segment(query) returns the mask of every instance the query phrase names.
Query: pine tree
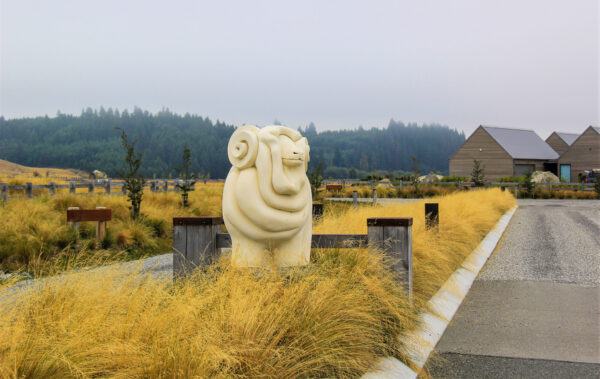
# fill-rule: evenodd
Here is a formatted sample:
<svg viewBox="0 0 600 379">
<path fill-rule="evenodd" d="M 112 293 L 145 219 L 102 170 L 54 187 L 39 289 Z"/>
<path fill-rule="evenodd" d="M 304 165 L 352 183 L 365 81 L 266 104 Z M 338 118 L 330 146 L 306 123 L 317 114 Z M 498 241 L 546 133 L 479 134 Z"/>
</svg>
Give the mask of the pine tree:
<svg viewBox="0 0 600 379">
<path fill-rule="evenodd" d="M 533 192 L 535 188 L 535 184 L 532 179 L 532 174 L 533 174 L 532 170 L 529 170 L 525 176 L 523 184 L 525 193 L 528 197 L 532 197 L 533 196 Z"/>
<path fill-rule="evenodd" d="M 313 200 L 316 199 L 317 194 L 318 190 L 321 186 L 323 178 L 321 173 L 323 169 L 323 164 L 324 163 L 320 162 L 319 163 L 314 170 L 313 170 L 308 174 L 308 178 L 311 185 L 312 194 Z"/>
<path fill-rule="evenodd" d="M 122 145 L 126 152 L 125 162 L 126 164 L 126 171 L 117 173 L 123 180 L 127 191 L 127 195 L 131 205 L 130 206 L 131 216 L 132 220 L 136 220 L 139 216 L 142 198 L 143 196 L 143 186 L 145 181 L 142 175 L 138 173 L 142 160 L 142 152 L 136 156 L 135 151 L 135 146 L 137 140 L 129 144 L 125 131 L 121 129 L 122 134 L 121 135 Z"/>
<path fill-rule="evenodd" d="M 485 185 L 485 176 L 484 174 L 485 166 L 481 164 L 481 161 L 475 160 L 474 159 L 474 163 L 471 176 L 471 181 L 473 182 L 476 187 L 481 187 Z"/>
<path fill-rule="evenodd" d="M 191 164 L 191 153 L 186 143 L 183 150 L 182 162 L 182 166 L 179 168 L 183 181 L 182 183 L 177 183 L 176 186 L 178 188 L 182 191 L 181 198 L 182 196 L 182 204 L 185 209 L 189 206 L 188 199 L 188 192 L 193 190 L 196 181 L 193 173 L 191 174 L 189 173 Z"/>
</svg>

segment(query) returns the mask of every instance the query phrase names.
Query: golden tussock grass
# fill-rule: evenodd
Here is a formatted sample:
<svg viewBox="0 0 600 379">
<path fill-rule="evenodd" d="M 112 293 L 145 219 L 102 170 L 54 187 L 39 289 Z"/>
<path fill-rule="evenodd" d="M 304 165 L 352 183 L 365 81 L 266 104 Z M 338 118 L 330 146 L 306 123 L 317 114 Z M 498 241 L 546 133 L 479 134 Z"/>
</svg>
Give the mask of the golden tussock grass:
<svg viewBox="0 0 600 379">
<path fill-rule="evenodd" d="M 70 272 L 56 279 L 46 280 L 16 296 L 1 300 L 9 284 L 0 285 L 0 300 L 10 304 L 0 309 L 0 377 L 356 377 L 370 369 L 378 356 L 393 355 L 410 365 L 403 355 L 398 335 L 416 326 L 416 316 L 424 303 L 497 221 L 515 202 L 511 195 L 497 190 L 483 190 L 437 198 L 440 205 L 440 227 L 438 232 L 424 230 L 423 203 L 362 206 L 355 210 L 345 205 L 328 206 L 324 216 L 314 229 L 314 233 L 366 233 L 366 218 L 381 216 L 414 217 L 413 240 L 415 291 L 415 306 L 411 306 L 381 254 L 363 249 L 313 250 L 310 266 L 282 271 L 236 269 L 230 266 L 227 258 L 174 285 L 170 279 L 153 279 L 138 272 L 124 272 L 117 266 L 82 273 Z"/>
<path fill-rule="evenodd" d="M 412 231 L 413 235 L 413 264 L 415 292 L 422 295 L 426 301 L 472 251 L 503 214 L 517 203 L 511 194 L 497 189 L 464 192 L 456 192 L 450 195 L 431 198 L 426 201 L 439 203 L 439 231 L 425 230 L 424 202 L 390 203 L 376 206 L 361 204 L 355 211 L 349 203 L 326 207 L 322 221 L 314 227 L 313 233 L 367 233 L 366 219 L 370 217 L 413 217 Z"/>
<path fill-rule="evenodd" d="M 144 193 L 141 209 L 143 217 L 135 222 L 131 220 L 126 196 L 98 194 L 79 196 L 68 195 L 44 196 L 32 199 L 21 198 L 11 199 L 5 204 L 0 204 L 0 269 L 5 271 L 24 270 L 34 273 L 42 273 L 49 270 L 55 270 L 55 260 L 72 260 L 73 255 L 113 255 L 119 259 L 126 255 L 135 258 L 144 255 L 152 255 L 170 251 L 172 243 L 172 216 L 221 215 L 222 185 L 197 184 L 196 189 L 189 194 L 190 208 L 181 208 L 181 196 L 177 193 Z M 95 223 L 81 223 L 79 236 L 68 227 L 66 221 L 66 211 L 68 207 L 79 207 L 83 209 L 92 209 L 98 206 L 103 206 L 112 210 L 112 220 L 108 224 L 108 234 L 106 239 L 100 243 L 95 243 Z"/>
</svg>

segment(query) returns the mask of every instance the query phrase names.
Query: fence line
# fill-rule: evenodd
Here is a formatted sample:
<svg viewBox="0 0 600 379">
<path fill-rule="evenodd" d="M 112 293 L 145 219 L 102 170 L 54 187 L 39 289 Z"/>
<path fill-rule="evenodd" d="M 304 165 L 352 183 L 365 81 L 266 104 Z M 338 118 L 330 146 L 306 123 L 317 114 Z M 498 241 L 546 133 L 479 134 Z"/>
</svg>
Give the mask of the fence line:
<svg viewBox="0 0 600 379">
<path fill-rule="evenodd" d="M 388 184 L 383 184 L 376 180 L 342 179 L 325 179 L 321 182 L 325 185 L 340 184 L 344 187 L 354 185 L 367 185 L 373 188 L 379 184 L 388 185 L 392 188 L 401 189 L 414 187 L 413 181 L 392 181 Z M 535 183 L 535 187 L 543 187 L 549 189 L 593 191 L 594 183 L 586 183 L 572 182 L 570 183 Z M 468 181 L 455 181 L 451 182 L 435 181 L 433 182 L 419 182 L 418 186 L 429 187 L 435 186 L 440 187 L 446 187 L 455 186 L 461 189 L 468 187 L 474 187 L 476 183 Z M 485 184 L 485 187 L 501 187 L 510 188 L 517 187 L 519 190 L 523 188 L 523 182 L 490 182 Z"/>
<path fill-rule="evenodd" d="M 83 195 L 93 193 L 120 194 L 126 194 L 125 183 L 121 180 L 114 181 L 111 179 L 95 179 L 91 180 L 72 180 L 67 184 L 57 184 L 53 182 L 42 185 L 35 185 L 29 182 L 23 185 L 9 185 L 5 182 L 0 182 L 0 201 L 7 201 L 9 191 L 25 191 L 25 197 L 34 197 L 33 190 L 48 190 L 49 195 L 56 195 L 56 190 L 69 188 L 69 194 Z M 184 180 L 174 179 L 152 179 L 145 182 L 144 187 L 148 187 L 151 192 L 163 192 L 178 191 L 177 184 L 183 184 Z M 563 190 L 594 191 L 594 183 L 535 183 L 535 187 L 553 190 Z M 374 189 L 379 182 L 375 180 L 363 181 L 356 179 L 326 179 L 322 181 L 325 186 L 333 184 L 341 184 L 343 188 L 356 184 L 368 185 Z M 455 186 L 459 189 L 467 189 L 474 186 L 473 182 L 463 181 L 456 182 L 443 182 L 419 183 L 419 186 L 428 187 L 444 187 Z M 503 187 L 519 191 L 523 191 L 523 183 L 517 182 L 495 182 L 486 183 L 485 187 Z M 402 180 L 395 182 L 397 186 L 390 183 L 390 187 L 397 189 L 414 187 L 414 183 Z M 195 184 L 218 183 L 224 183 L 225 179 L 198 179 Z M 88 188 L 88 193 L 77 193 L 77 188 Z M 122 191 L 114 192 L 112 188 L 121 188 Z"/>
<path fill-rule="evenodd" d="M 57 189 L 69 189 L 69 194 L 76 195 L 85 195 L 94 193 L 111 194 L 126 194 L 126 189 L 125 184 L 122 180 L 114 181 L 111 179 L 95 179 L 97 180 L 77 181 L 71 181 L 65 184 L 57 184 L 53 182 L 41 185 L 35 185 L 30 182 L 28 182 L 23 185 L 9 185 L 5 182 L 0 182 L 0 201 L 7 201 L 9 197 L 8 195 L 9 191 L 25 191 L 24 195 L 29 198 L 34 197 L 34 190 L 47 190 L 49 195 L 52 196 L 57 194 Z M 177 185 L 185 184 L 183 180 L 173 179 L 152 179 L 145 182 L 143 187 L 148 187 L 151 192 L 167 192 L 178 191 Z M 223 183 L 224 179 L 201 179 L 196 181 L 196 184 L 217 183 Z M 77 193 L 77 188 L 87 188 L 88 191 L 84 193 Z M 120 191 L 112 191 L 116 188 L 120 188 Z M 19 196 L 9 196 L 13 198 Z"/>
</svg>

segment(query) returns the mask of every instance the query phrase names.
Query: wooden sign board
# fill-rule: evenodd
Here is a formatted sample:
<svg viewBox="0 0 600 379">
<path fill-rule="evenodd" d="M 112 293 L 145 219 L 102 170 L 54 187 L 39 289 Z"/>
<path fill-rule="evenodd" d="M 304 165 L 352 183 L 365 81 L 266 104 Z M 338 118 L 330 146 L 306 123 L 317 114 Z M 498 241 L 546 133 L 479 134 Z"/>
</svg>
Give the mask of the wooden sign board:
<svg viewBox="0 0 600 379">
<path fill-rule="evenodd" d="M 98 221 L 110 221 L 112 215 L 110 209 L 100 209 L 80 210 L 68 209 L 67 212 L 67 222 L 75 222 Z"/>
<path fill-rule="evenodd" d="M 339 191 L 343 189 L 343 188 L 342 184 L 327 184 L 326 186 L 326 190 L 329 191 Z"/>
</svg>

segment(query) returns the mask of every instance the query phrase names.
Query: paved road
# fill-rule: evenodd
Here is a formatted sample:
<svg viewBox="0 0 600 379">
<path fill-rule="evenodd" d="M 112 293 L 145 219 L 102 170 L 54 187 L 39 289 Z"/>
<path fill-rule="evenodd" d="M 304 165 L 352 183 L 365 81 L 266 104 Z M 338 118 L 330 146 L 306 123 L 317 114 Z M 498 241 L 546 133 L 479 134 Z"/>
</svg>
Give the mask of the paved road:
<svg viewBox="0 0 600 379">
<path fill-rule="evenodd" d="M 438 356 L 429 361 L 427 367 L 435 378 L 600 378 L 600 201 L 555 200 L 541 201 L 519 200 L 519 207 L 498 247 L 480 274 L 437 347 Z"/>
</svg>

